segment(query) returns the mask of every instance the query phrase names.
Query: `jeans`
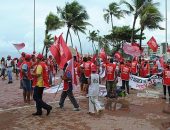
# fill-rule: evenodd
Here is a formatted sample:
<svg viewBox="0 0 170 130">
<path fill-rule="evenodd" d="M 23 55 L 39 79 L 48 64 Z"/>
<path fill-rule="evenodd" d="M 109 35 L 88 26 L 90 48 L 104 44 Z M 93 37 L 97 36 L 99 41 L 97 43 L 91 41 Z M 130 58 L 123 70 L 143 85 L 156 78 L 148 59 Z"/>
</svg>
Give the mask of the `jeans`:
<svg viewBox="0 0 170 130">
<path fill-rule="evenodd" d="M 42 98 L 44 87 L 39 87 L 35 86 L 34 89 L 33 99 L 35 100 L 36 104 L 37 113 L 42 113 L 42 108 L 46 109 L 47 110 L 51 108 L 51 106 L 45 103 L 42 99 Z"/>
<path fill-rule="evenodd" d="M 10 68 L 7 68 L 7 73 L 9 82 L 10 81 L 12 81 L 12 67 L 8 67 Z"/>
<path fill-rule="evenodd" d="M 68 96 L 74 107 L 75 108 L 79 108 L 79 106 L 73 94 L 72 90 L 66 90 L 68 91 L 63 91 L 61 95 L 59 104 L 61 108 L 64 107 L 64 102 L 67 96 Z"/>
<path fill-rule="evenodd" d="M 122 80 L 122 89 L 125 90 L 125 84 L 126 86 L 128 95 L 129 93 L 129 81 Z"/>
</svg>

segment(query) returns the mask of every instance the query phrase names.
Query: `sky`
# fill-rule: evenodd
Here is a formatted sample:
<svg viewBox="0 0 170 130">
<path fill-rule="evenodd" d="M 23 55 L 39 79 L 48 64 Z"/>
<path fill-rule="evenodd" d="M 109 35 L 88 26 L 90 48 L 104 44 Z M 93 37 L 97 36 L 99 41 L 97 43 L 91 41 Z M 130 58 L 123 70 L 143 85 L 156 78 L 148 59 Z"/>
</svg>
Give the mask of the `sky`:
<svg viewBox="0 0 170 130">
<path fill-rule="evenodd" d="M 26 46 L 19 52 L 21 53 L 23 51 L 27 53 L 33 53 L 33 32 L 34 12 L 33 8 L 34 0 L 1 0 L 0 9 L 0 19 L 1 17 L 0 24 L 0 57 L 10 55 L 13 57 L 20 55 L 18 51 L 14 48 L 13 43 L 19 43 L 24 42 Z M 80 4 L 84 6 L 88 13 L 90 18 L 88 22 L 94 25 L 87 28 L 87 35 L 83 34 L 79 34 L 82 42 L 83 53 L 92 53 L 92 48 L 91 43 L 87 40 L 88 31 L 99 30 L 99 35 L 108 34 L 111 29 L 111 24 L 107 24 L 104 20 L 103 15 L 104 14 L 103 9 L 108 7 L 111 2 L 118 2 L 121 0 L 77 0 Z M 42 52 L 45 28 L 45 19 L 47 15 L 52 11 L 55 15 L 57 11 L 56 8 L 58 6 L 62 8 L 66 2 L 72 2 L 72 0 L 35 0 L 36 13 L 35 22 L 36 22 L 35 27 L 36 34 L 35 35 L 36 48 L 36 52 Z M 146 30 L 144 31 L 146 38 L 143 42 L 145 45 L 149 39 L 153 36 L 155 37 L 158 43 L 165 42 L 165 31 L 156 30 L 152 31 Z M 128 25 L 132 27 L 133 19 L 133 15 L 128 16 L 124 16 L 126 17 L 119 20 L 113 17 L 113 22 L 114 26 L 119 26 Z M 160 2 L 159 10 L 165 18 L 165 0 L 152 0 L 155 2 Z M 63 32 L 64 39 L 66 35 L 67 27 L 51 32 L 54 35 L 59 35 Z M 74 47 L 76 46 L 80 51 L 79 45 L 78 38 L 72 33 Z M 170 17 L 170 0 L 166 0 L 168 1 L 168 17 Z M 168 28 L 168 42 L 170 42 L 170 24 L 169 24 L 167 30 Z M 165 21 L 159 24 L 163 27 L 165 27 Z M 136 28 L 139 27 L 139 19 L 136 24 Z M 168 18 L 168 23 L 170 23 L 170 18 Z M 69 41 L 68 39 L 68 45 L 71 45 Z M 132 0 L 126 0 L 129 2 Z"/>
</svg>

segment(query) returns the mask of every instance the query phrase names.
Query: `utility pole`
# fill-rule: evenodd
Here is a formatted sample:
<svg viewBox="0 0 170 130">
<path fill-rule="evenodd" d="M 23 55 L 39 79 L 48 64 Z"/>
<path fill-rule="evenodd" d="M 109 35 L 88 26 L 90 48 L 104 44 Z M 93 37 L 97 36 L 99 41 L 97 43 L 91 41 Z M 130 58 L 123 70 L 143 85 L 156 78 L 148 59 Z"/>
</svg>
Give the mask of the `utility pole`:
<svg viewBox="0 0 170 130">
<path fill-rule="evenodd" d="M 167 48 L 168 44 L 167 39 L 167 0 L 165 0 L 165 39 L 166 49 L 165 56 L 165 60 L 166 60 L 170 57 L 167 57 Z"/>
<path fill-rule="evenodd" d="M 33 50 L 35 53 L 35 0 L 34 1 L 34 28 L 33 41 Z"/>
</svg>

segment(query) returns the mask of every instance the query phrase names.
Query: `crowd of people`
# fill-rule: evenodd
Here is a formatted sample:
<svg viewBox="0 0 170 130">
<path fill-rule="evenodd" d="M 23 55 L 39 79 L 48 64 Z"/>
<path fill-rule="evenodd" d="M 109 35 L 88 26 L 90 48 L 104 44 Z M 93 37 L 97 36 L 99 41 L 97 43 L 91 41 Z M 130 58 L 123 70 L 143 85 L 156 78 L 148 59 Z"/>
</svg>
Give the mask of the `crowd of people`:
<svg viewBox="0 0 170 130">
<path fill-rule="evenodd" d="M 103 84 L 106 85 L 107 93 L 106 98 L 117 98 L 118 96 L 117 89 L 118 77 L 120 77 L 122 81 L 121 91 L 126 95 L 130 94 L 130 85 L 129 87 L 130 74 L 145 78 L 148 78 L 153 75 L 157 75 L 162 77 L 163 81 L 163 99 L 166 99 L 166 88 L 168 89 L 169 99 L 170 103 L 170 62 L 164 63 L 162 67 L 158 59 L 153 61 L 144 59 L 140 60 L 136 58 L 132 59 L 134 60 L 119 61 L 115 58 L 110 57 L 106 60 L 94 60 L 94 58 L 87 56 L 79 59 L 74 55 L 74 74 L 79 81 L 80 88 L 80 92 L 88 98 L 89 98 L 89 107 L 88 114 L 100 113 L 104 108 L 100 104 L 98 100 L 99 92 L 99 84 Z M 23 90 L 23 98 L 25 103 L 30 103 L 32 96 L 36 103 L 36 112 L 32 114 L 36 116 L 42 115 L 42 108 L 46 110 L 48 116 L 53 108 L 43 101 L 42 98 L 44 88 L 49 88 L 55 84 L 55 77 L 59 69 L 54 58 L 50 55 L 47 59 L 41 54 L 34 54 L 30 55 L 23 52 L 20 58 L 16 58 L 12 59 L 9 55 L 6 61 L 4 57 L 1 60 L 1 73 L 0 77 L 4 80 L 8 77 L 8 84 L 13 84 L 13 72 L 15 72 L 17 81 L 20 78 L 20 86 Z M 63 73 L 61 77 L 63 81 L 63 91 L 62 91 L 59 103 L 59 108 L 64 109 L 64 102 L 67 96 L 68 96 L 70 100 L 74 107 L 73 111 L 79 111 L 80 109 L 79 105 L 76 100 L 73 93 L 73 86 L 72 73 L 68 68 L 68 63 L 66 63 L 63 69 L 62 67 Z M 99 75 L 103 69 L 105 73 L 103 77 Z"/>
</svg>

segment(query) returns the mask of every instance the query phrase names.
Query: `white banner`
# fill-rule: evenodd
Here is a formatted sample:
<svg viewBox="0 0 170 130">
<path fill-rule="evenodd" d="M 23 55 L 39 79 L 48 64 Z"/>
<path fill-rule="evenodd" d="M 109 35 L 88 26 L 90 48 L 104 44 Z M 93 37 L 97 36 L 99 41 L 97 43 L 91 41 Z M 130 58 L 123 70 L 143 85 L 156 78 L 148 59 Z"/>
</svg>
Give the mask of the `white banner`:
<svg viewBox="0 0 170 130">
<path fill-rule="evenodd" d="M 129 86 L 132 86 L 130 87 L 138 90 L 142 90 L 151 85 L 159 83 L 162 83 L 162 78 L 157 76 L 158 75 L 154 75 L 149 78 L 143 78 L 133 75 L 131 75 L 130 78 L 129 82 Z"/>
</svg>

